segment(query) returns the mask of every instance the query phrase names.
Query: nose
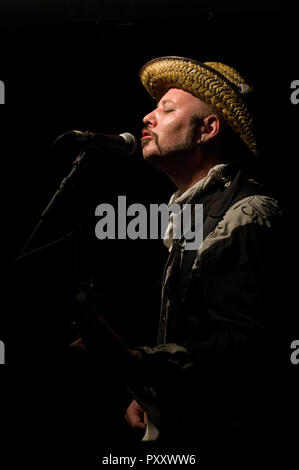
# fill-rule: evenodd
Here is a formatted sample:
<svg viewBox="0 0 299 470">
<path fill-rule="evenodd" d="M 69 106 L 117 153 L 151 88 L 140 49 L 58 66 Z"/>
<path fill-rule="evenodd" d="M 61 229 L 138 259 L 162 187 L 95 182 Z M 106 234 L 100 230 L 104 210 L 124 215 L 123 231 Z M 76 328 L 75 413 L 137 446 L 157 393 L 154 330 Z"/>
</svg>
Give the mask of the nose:
<svg viewBox="0 0 299 470">
<path fill-rule="evenodd" d="M 157 120 L 155 110 L 146 115 L 143 119 L 143 123 L 148 127 L 155 127 L 157 124 Z"/>
</svg>

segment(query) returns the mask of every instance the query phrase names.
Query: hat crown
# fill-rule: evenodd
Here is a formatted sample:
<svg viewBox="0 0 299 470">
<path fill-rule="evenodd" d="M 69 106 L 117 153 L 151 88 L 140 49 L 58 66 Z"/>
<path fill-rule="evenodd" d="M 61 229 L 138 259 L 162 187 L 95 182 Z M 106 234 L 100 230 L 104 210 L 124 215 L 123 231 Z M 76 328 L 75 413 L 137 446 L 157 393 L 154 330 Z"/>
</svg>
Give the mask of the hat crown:
<svg viewBox="0 0 299 470">
<path fill-rule="evenodd" d="M 238 90 L 241 94 L 245 94 L 251 91 L 252 91 L 252 87 L 251 87 L 245 82 L 244 78 L 240 75 L 238 71 L 232 67 L 227 65 L 220 62 L 204 62 L 204 65 L 209 67 L 215 71 L 219 72 L 224 77 L 234 85 L 238 88 Z"/>
</svg>

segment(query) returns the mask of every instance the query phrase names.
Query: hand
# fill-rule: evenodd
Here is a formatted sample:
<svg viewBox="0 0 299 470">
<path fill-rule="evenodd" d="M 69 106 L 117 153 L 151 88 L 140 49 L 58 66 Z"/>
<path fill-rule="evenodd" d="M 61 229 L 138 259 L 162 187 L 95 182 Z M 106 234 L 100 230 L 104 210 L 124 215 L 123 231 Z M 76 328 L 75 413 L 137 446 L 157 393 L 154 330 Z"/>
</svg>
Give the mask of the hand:
<svg viewBox="0 0 299 470">
<path fill-rule="evenodd" d="M 147 415 L 146 413 L 140 405 L 134 400 L 133 400 L 129 406 L 126 412 L 125 418 L 128 423 L 132 428 L 136 429 L 140 429 L 145 431 L 147 423 Z"/>
</svg>

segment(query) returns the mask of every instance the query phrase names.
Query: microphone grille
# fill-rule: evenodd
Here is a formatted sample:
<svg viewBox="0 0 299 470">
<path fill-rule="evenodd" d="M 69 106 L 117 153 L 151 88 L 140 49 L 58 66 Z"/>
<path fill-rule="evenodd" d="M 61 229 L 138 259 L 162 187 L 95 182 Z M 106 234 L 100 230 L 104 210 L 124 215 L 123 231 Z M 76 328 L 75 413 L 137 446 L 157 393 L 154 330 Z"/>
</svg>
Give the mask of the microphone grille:
<svg viewBox="0 0 299 470">
<path fill-rule="evenodd" d="M 137 147 L 137 140 L 133 134 L 126 132 L 124 133 L 118 134 L 126 141 L 127 147 L 126 155 L 131 155 L 136 151 Z"/>
</svg>

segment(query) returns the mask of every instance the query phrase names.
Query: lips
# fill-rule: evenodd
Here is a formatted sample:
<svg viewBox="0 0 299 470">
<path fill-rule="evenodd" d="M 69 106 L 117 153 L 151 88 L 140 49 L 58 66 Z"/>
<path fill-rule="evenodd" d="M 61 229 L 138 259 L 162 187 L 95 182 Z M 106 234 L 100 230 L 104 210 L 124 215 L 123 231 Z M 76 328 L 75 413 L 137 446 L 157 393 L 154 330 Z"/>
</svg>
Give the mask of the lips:
<svg viewBox="0 0 299 470">
<path fill-rule="evenodd" d="M 141 140 L 150 139 L 154 138 L 154 135 L 149 132 L 150 131 L 145 130 L 143 132 L 142 130 L 142 135 Z"/>
</svg>

